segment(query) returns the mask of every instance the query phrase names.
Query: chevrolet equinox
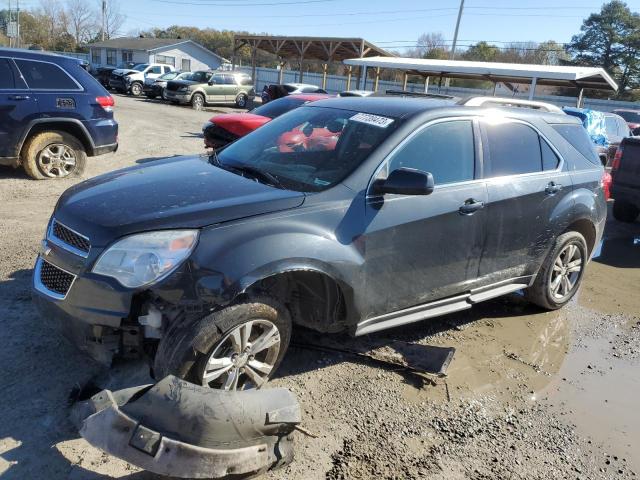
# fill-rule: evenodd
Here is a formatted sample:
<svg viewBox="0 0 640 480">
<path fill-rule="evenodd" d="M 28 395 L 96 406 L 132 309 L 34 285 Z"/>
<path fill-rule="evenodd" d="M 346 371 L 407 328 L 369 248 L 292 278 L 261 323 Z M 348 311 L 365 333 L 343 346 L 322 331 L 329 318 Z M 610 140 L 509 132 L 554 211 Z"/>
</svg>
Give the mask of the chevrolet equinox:
<svg viewBox="0 0 640 480">
<path fill-rule="evenodd" d="M 98 360 L 109 363 L 113 356 L 149 356 L 157 379 L 171 373 L 196 383 L 229 390 L 261 386 L 276 371 L 287 349 L 293 324 L 325 332 L 345 331 L 358 336 L 473 307 L 475 303 L 522 289 L 529 300 L 545 309 L 559 309 L 575 295 L 594 247 L 600 242 L 606 217 L 602 166 L 580 121 L 568 115 L 511 108 L 464 107 L 445 100 L 352 97 L 317 101 L 287 113 L 212 155 L 171 158 L 102 175 L 69 188 L 58 200 L 33 272 L 34 297 L 44 316 L 57 321 L 73 341 Z"/>
</svg>

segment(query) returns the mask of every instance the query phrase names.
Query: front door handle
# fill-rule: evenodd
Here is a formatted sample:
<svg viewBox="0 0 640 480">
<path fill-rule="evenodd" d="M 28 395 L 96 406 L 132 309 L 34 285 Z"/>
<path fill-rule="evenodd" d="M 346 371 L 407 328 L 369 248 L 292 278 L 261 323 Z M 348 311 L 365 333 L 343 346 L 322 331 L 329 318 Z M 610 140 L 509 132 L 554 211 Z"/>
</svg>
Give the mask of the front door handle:
<svg viewBox="0 0 640 480">
<path fill-rule="evenodd" d="M 467 215 L 471 215 L 480 209 L 484 208 L 484 202 L 476 200 L 472 198 L 465 201 L 465 203 L 460 206 L 459 210 L 460 214 Z"/>
<path fill-rule="evenodd" d="M 546 186 L 545 191 L 546 193 L 552 195 L 562 190 L 562 185 L 554 182 L 551 182 Z"/>
<path fill-rule="evenodd" d="M 27 95 L 10 95 L 9 98 L 11 100 L 28 100 L 30 97 Z"/>
</svg>

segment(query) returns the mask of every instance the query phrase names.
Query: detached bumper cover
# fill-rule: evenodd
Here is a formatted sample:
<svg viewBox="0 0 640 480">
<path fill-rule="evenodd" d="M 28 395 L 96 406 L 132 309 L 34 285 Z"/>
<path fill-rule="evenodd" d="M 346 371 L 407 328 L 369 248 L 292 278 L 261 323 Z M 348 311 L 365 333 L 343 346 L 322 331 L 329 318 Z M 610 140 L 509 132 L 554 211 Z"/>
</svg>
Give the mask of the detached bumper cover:
<svg viewBox="0 0 640 480">
<path fill-rule="evenodd" d="M 271 389 L 231 392 L 214 390 L 189 383 L 170 375 L 154 386 L 142 386 L 114 392 L 105 389 L 87 401 L 77 404 L 72 413 L 73 420 L 80 425 L 80 433 L 92 445 L 139 467 L 157 474 L 185 478 L 221 478 L 231 474 L 240 475 L 260 473 L 290 463 L 293 458 L 293 430 L 300 421 L 300 409 L 294 395 L 286 389 Z"/>
</svg>

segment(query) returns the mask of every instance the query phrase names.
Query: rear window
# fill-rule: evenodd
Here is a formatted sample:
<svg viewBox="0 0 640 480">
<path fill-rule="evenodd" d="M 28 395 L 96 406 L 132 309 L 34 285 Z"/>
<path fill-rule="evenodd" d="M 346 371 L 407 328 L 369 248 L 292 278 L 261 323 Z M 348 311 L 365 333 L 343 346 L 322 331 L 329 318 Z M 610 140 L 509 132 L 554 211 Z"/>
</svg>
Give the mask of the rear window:
<svg viewBox="0 0 640 480">
<path fill-rule="evenodd" d="M 252 113 L 273 119 L 307 102 L 304 100 L 295 98 L 294 96 L 274 100 L 252 110 L 251 113 Z"/>
<path fill-rule="evenodd" d="M 589 137 L 583 126 L 572 124 L 556 124 L 550 126 L 557 132 L 572 146 L 589 161 L 597 165 L 601 165 L 601 162 L 596 151 L 593 143 Z"/>
<path fill-rule="evenodd" d="M 76 82 L 61 68 L 53 63 L 16 59 L 15 61 L 30 89 L 63 90 L 79 90 L 80 88 Z"/>
</svg>

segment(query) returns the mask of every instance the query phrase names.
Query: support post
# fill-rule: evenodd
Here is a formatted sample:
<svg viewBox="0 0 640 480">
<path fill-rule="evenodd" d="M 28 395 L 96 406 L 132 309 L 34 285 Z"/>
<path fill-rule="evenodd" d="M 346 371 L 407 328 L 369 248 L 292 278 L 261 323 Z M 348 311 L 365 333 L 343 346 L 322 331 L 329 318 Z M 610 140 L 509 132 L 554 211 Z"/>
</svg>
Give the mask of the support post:
<svg viewBox="0 0 640 480">
<path fill-rule="evenodd" d="M 425 94 L 428 93 L 430 78 L 429 76 L 426 76 L 424 80 L 424 92 Z"/>
<path fill-rule="evenodd" d="M 302 55 L 300 56 L 299 65 L 299 83 L 302 83 L 303 81 L 304 76 L 303 72 L 304 64 L 304 55 Z"/>
<path fill-rule="evenodd" d="M 537 83 L 537 77 L 533 77 L 530 88 L 529 96 L 529 100 L 533 100 L 535 95 L 535 91 Z"/>
<path fill-rule="evenodd" d="M 322 64 L 323 71 L 322 82 L 322 89 L 326 89 L 327 77 L 328 64 L 327 63 L 323 63 L 325 64 Z"/>
<path fill-rule="evenodd" d="M 494 81 L 494 84 L 492 96 L 496 97 L 497 82 Z"/>
<path fill-rule="evenodd" d="M 279 64 L 280 69 L 279 70 L 278 79 L 278 83 L 281 84 L 283 83 L 284 79 L 284 74 L 285 62 L 281 60 Z"/>
<path fill-rule="evenodd" d="M 367 72 L 367 67 L 368 66 L 364 65 L 361 68 L 361 75 L 359 89 L 362 90 L 366 90 Z"/>
<path fill-rule="evenodd" d="M 408 74 L 406 71 L 403 75 L 403 84 L 402 89 L 403 91 L 407 91 L 408 78 Z"/>
<path fill-rule="evenodd" d="M 576 107 L 581 108 L 582 108 L 583 100 L 584 89 L 582 88 L 580 88 L 579 93 L 578 100 L 577 98 L 577 103 Z"/>
<path fill-rule="evenodd" d="M 380 69 L 380 67 L 376 67 L 375 71 L 374 86 L 373 88 L 374 92 L 377 92 L 379 83 Z"/>
<path fill-rule="evenodd" d="M 255 44 L 251 44 L 251 65 L 252 77 L 251 77 L 254 84 L 255 85 L 257 85 L 256 70 L 257 52 L 257 48 Z"/>
<path fill-rule="evenodd" d="M 347 91 L 351 89 L 352 68 L 352 67 L 350 64 L 347 68 L 347 78 L 346 89 Z"/>
</svg>

